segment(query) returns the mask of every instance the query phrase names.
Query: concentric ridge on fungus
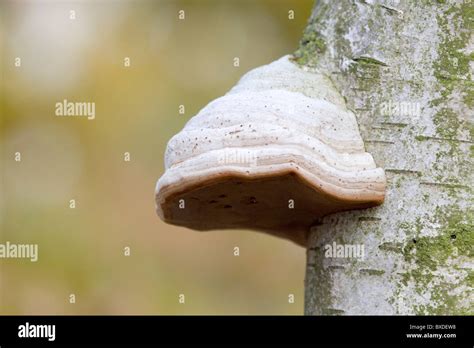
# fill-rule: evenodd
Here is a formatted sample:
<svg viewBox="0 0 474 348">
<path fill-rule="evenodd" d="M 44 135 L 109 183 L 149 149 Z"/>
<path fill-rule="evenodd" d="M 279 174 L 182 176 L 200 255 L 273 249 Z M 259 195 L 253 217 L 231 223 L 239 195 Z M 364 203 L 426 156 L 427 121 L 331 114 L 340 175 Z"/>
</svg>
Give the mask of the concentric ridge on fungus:
<svg viewBox="0 0 474 348">
<path fill-rule="evenodd" d="M 165 156 L 166 171 L 156 185 L 157 214 L 166 222 L 199 230 L 238 228 L 248 228 L 276 234 L 303 244 L 306 232 L 317 219 L 333 212 L 370 207 L 383 203 L 385 188 L 384 171 L 376 166 L 371 155 L 365 152 L 355 116 L 345 105 L 344 101 L 328 78 L 316 72 L 305 71 L 293 63 L 286 56 L 270 64 L 253 70 L 246 74 L 230 92 L 210 103 L 188 122 L 182 131 L 169 141 Z"/>
</svg>

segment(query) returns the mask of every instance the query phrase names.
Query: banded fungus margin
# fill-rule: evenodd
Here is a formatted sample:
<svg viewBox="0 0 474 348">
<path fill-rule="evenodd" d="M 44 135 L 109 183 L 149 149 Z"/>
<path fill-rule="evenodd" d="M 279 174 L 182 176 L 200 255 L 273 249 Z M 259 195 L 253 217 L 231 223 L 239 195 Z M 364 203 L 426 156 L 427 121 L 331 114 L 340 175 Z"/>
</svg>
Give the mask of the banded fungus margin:
<svg viewBox="0 0 474 348">
<path fill-rule="evenodd" d="M 157 213 L 165 222 L 198 230 L 235 229 L 241 228 L 261 231 L 289 239 L 305 247 L 307 231 L 319 218 L 335 212 L 372 207 L 382 203 L 385 195 L 385 174 L 381 168 L 377 168 L 371 155 L 366 153 L 354 113 L 347 109 L 344 100 L 327 77 L 317 72 L 303 69 L 292 62 L 289 55 L 272 63 L 250 71 L 225 95 L 211 102 L 187 122 L 183 130 L 169 141 L 165 155 L 165 174 L 157 181 L 156 192 Z"/>
</svg>

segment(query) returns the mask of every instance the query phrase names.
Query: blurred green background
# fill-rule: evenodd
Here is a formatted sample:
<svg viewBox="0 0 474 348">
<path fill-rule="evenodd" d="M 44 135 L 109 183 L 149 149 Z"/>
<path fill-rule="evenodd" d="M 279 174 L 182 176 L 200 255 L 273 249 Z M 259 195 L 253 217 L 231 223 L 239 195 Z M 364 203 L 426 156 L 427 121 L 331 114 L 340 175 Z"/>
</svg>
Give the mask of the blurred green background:
<svg viewBox="0 0 474 348">
<path fill-rule="evenodd" d="M 242 231 L 197 232 L 164 224 L 155 214 L 154 187 L 163 170 L 163 155 L 167 141 L 182 128 L 186 121 L 212 100 L 226 93 L 247 71 L 295 51 L 312 7 L 313 0 L 207 0 L 161 1 L 86 1 L 80 2 L 36 1 L 1 1 L 2 112 L 1 119 L 2 170 L 0 243 L 38 243 L 40 259 L 35 263 L 28 260 L 0 259 L 0 314 L 302 314 L 305 250 L 289 242 L 256 232 Z M 96 120 L 77 117 L 55 117 L 55 103 L 64 101 L 96 102 Z M 14 152 L 21 152 L 22 162 L 14 162 Z M 233 57 L 240 57 L 240 67 L 233 67 Z M 124 152 L 131 152 L 131 162 L 124 162 Z M 178 20 L 179 10 L 185 10 L 185 20 Z M 130 57 L 131 67 L 124 67 L 124 57 Z M 70 199 L 76 199 L 76 209 L 69 209 Z M 179 294 L 185 294 L 185 304 L 178 303 Z M 185 115 L 180 115 L 177 108 L 185 104 Z M 234 246 L 240 247 L 240 256 L 234 256 Z M 70 304 L 70 293 L 76 296 L 76 304 Z M 287 18 L 290 10 L 295 12 L 294 21 Z M 131 256 L 124 256 L 125 247 L 130 247 Z M 16 57 L 21 58 L 21 67 L 15 67 Z M 289 303 L 289 294 L 294 294 L 295 302 Z"/>
</svg>

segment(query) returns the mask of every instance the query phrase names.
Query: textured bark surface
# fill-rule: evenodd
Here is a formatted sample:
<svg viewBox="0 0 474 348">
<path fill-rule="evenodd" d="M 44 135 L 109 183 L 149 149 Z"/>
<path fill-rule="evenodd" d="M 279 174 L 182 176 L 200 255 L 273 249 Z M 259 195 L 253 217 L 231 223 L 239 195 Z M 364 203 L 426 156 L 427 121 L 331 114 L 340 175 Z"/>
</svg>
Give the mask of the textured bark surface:
<svg viewBox="0 0 474 348">
<path fill-rule="evenodd" d="M 348 107 L 355 112 L 367 151 L 373 155 L 377 165 L 385 169 L 388 182 L 386 201 L 381 207 L 330 215 L 311 229 L 307 257 L 305 314 L 474 314 L 473 271 L 474 200 L 473 195 L 474 171 L 473 161 L 474 153 L 474 87 L 472 79 L 474 72 L 474 6 L 472 1 L 407 1 L 319 0 L 315 7 L 295 59 L 302 66 L 316 66 L 329 76 L 346 100 Z M 341 244 L 364 244 L 365 258 L 325 258 L 325 245 L 334 242 Z M 407 103 L 412 112 L 395 110 L 396 103 Z M 389 103 L 393 106 L 387 113 L 386 107 Z M 413 112 L 419 104 L 420 113 Z"/>
</svg>

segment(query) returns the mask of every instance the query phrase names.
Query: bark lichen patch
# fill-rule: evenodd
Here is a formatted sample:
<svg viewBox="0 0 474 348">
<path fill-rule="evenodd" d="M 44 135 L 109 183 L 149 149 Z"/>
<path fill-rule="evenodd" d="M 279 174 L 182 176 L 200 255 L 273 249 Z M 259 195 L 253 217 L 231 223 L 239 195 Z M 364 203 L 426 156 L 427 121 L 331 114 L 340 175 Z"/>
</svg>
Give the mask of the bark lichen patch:
<svg viewBox="0 0 474 348">
<path fill-rule="evenodd" d="M 322 2 L 317 2 L 316 6 L 307 26 L 300 41 L 299 47 L 294 54 L 294 61 L 298 64 L 304 66 L 312 67 L 316 66 L 319 59 L 326 51 L 327 44 L 325 38 L 317 28 L 326 17 L 326 13 L 328 10 L 328 6 Z"/>
<path fill-rule="evenodd" d="M 434 75 L 440 86 L 440 97 L 433 100 L 431 105 L 438 107 L 438 111 L 434 118 L 434 122 L 437 127 L 438 134 L 445 137 L 454 138 L 459 134 L 460 129 L 464 129 L 468 128 L 471 138 L 474 133 L 474 126 L 472 123 L 467 127 L 463 127 L 464 120 L 461 119 L 459 114 L 454 109 L 451 102 L 456 94 L 462 94 L 462 100 L 467 108 L 472 109 L 474 97 L 474 86 L 472 82 L 471 63 L 474 57 L 474 53 L 466 53 L 466 47 L 468 46 L 474 27 L 474 8 L 471 1 L 467 1 L 457 6 L 449 6 L 447 10 L 437 15 L 437 20 L 442 40 L 438 47 L 438 59 L 433 63 Z"/>
<path fill-rule="evenodd" d="M 298 64 L 308 66 L 315 66 L 317 61 L 317 57 L 324 53 L 326 49 L 326 45 L 324 40 L 321 35 L 312 30 L 306 30 L 300 42 L 300 45 L 298 49 L 294 54 L 294 59 Z"/>
<path fill-rule="evenodd" d="M 453 294 L 452 290 L 461 286 L 472 287 L 472 271 L 464 270 L 458 265 L 463 263 L 453 261 L 457 259 L 471 260 L 473 256 L 474 234 L 474 211 L 467 212 L 459 210 L 455 205 L 437 209 L 435 222 L 441 225 L 438 235 L 434 237 L 430 236 L 418 236 L 422 227 L 417 221 L 413 224 L 404 224 L 401 228 L 406 229 L 408 238 L 402 253 L 408 266 L 406 272 L 402 274 L 401 282 L 405 287 L 410 283 L 414 284 L 415 291 L 421 296 L 431 295 L 432 301 L 430 305 L 423 305 L 417 306 L 415 311 L 419 314 L 459 314 L 466 305 L 466 293 Z M 456 271 L 458 276 L 454 284 L 444 277 L 444 271 L 451 268 Z"/>
</svg>

